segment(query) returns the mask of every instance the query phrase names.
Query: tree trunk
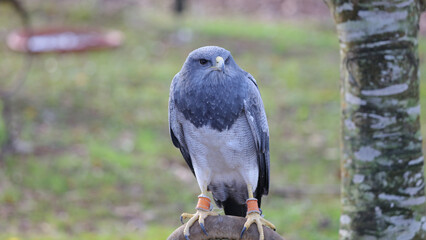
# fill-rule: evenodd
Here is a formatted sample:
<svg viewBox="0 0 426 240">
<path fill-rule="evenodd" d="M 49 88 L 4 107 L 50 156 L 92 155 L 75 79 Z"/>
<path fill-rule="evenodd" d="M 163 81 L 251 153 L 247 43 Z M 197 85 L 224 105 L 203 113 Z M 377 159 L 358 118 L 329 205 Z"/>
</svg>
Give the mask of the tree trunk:
<svg viewBox="0 0 426 240">
<path fill-rule="evenodd" d="M 0 142 L 0 166 L 6 155 L 17 153 L 16 142 L 18 138 L 17 122 L 13 115 L 13 105 L 10 99 L 5 97 L 0 96 L 0 101 L 2 102 L 2 106 L 0 106 L 2 108 L 1 113 L 2 118 L 5 130 L 5 137 L 4 142 Z"/>
<path fill-rule="evenodd" d="M 185 9 L 186 5 L 186 1 L 184 0 L 175 0 L 174 5 L 174 10 L 176 14 L 182 14 Z"/>
<path fill-rule="evenodd" d="M 32 56 L 29 53 L 25 55 L 23 68 L 17 76 L 15 80 L 12 88 L 8 91 L 0 89 L 0 96 L 1 120 L 3 120 L 5 131 L 5 137 L 4 142 L 0 142 L 0 166 L 6 155 L 13 154 L 19 151 L 17 143 L 19 135 L 18 125 L 18 121 L 15 119 L 13 111 L 13 99 L 14 95 L 18 92 L 26 80 L 31 64 Z M 19 16 L 22 22 L 23 26 L 27 31 L 31 31 L 30 25 L 30 21 L 28 13 L 20 1 L 16 0 L 0 0 L 0 3 L 10 3 L 15 11 Z"/>
<path fill-rule="evenodd" d="M 336 23 L 340 45 L 341 63 L 342 134 L 342 214 L 340 220 L 340 239 L 426 239 L 425 193 L 422 146 L 422 139 L 420 131 L 419 78 L 417 44 L 417 36 L 419 25 L 419 19 L 423 6 L 420 1 L 410 0 L 371 0 L 367 1 L 353 0 L 326 0 Z"/>
</svg>

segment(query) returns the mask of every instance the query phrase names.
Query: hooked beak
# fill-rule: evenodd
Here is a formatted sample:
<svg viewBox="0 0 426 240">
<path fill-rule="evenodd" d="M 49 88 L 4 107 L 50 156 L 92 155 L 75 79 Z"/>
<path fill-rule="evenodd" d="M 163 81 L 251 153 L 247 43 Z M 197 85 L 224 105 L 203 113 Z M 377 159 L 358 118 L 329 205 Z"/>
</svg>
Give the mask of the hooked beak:
<svg viewBox="0 0 426 240">
<path fill-rule="evenodd" d="M 217 58 L 216 56 L 216 65 L 212 67 L 211 68 L 218 71 L 222 71 L 223 72 L 225 67 L 224 60 L 222 57 L 218 56 Z"/>
</svg>

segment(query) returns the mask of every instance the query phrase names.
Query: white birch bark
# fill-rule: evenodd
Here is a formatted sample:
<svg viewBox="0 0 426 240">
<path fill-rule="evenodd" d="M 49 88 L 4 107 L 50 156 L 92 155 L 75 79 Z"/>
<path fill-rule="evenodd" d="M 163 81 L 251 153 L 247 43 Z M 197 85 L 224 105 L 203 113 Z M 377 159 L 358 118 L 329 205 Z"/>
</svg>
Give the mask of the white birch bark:
<svg viewBox="0 0 426 240">
<path fill-rule="evenodd" d="M 335 20 L 340 46 L 341 64 L 342 134 L 342 213 L 340 220 L 340 239 L 377 239 L 422 240 L 426 239 L 425 191 L 424 178 L 424 160 L 422 152 L 422 137 L 420 133 L 419 78 L 417 39 L 419 18 L 423 8 L 423 2 L 414 0 L 328 0 L 327 3 Z"/>
</svg>

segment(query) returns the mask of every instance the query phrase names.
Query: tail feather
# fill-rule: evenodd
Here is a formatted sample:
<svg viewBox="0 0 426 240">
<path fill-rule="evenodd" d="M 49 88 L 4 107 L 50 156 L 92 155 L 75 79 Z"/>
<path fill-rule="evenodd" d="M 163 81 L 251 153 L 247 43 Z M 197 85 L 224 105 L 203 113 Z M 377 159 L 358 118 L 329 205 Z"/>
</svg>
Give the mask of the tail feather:
<svg viewBox="0 0 426 240">
<path fill-rule="evenodd" d="M 237 184 L 230 187 L 223 184 L 209 184 L 208 188 L 212 193 L 214 201 L 216 202 L 217 206 L 223 208 L 226 215 L 229 215 L 245 217 L 247 213 L 247 208 L 246 201 L 248 197 L 247 189 L 245 184 Z M 263 191 L 258 191 L 257 188 L 253 195 L 258 201 L 259 208 L 260 208 L 262 195 L 263 195 Z"/>
<path fill-rule="evenodd" d="M 228 215 L 239 216 L 244 217 L 246 216 L 247 208 L 246 204 L 241 205 L 234 200 L 235 199 L 229 198 L 225 201 L 221 202 L 221 204 L 223 207 L 225 214 Z"/>
</svg>

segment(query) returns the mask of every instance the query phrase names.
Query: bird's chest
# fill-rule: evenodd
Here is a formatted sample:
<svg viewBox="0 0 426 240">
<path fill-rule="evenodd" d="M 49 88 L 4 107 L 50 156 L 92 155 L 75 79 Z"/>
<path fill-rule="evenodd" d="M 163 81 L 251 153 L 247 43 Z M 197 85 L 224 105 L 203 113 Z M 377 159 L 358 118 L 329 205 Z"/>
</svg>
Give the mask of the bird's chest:
<svg viewBox="0 0 426 240">
<path fill-rule="evenodd" d="M 175 97 L 175 99 L 179 99 L 175 103 L 179 111 L 183 114 L 185 118 L 192 123 L 195 127 L 199 128 L 207 126 L 220 132 L 230 129 L 238 118 L 239 118 L 243 110 L 244 102 L 244 92 L 239 90 L 242 87 L 237 87 L 230 85 L 216 84 L 218 85 L 206 86 L 203 85 L 190 87 L 175 94 L 180 95 Z"/>
<path fill-rule="evenodd" d="M 239 168 L 249 159 L 256 157 L 254 141 L 247 120 L 244 115 L 240 115 L 231 128 L 223 131 L 219 131 L 208 126 L 199 127 L 199 128 L 192 124 L 183 124 L 184 128 L 185 139 L 189 148 L 192 157 L 195 164 L 201 167 L 206 167 L 222 171 L 221 169 L 228 171 Z"/>
</svg>

